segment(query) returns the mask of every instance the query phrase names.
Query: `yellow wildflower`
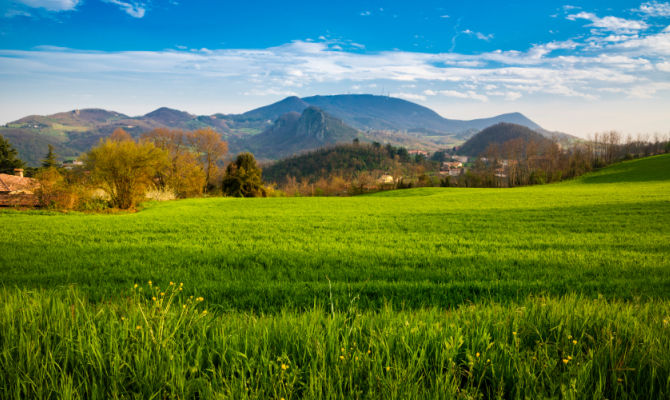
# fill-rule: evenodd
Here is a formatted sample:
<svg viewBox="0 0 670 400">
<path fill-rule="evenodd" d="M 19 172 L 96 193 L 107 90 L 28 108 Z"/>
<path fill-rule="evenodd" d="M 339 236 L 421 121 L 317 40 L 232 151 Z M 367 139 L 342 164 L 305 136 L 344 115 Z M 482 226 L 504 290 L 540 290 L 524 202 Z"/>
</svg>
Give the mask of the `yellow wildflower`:
<svg viewBox="0 0 670 400">
<path fill-rule="evenodd" d="M 575 345 L 578 343 L 577 340 L 573 340 L 572 343 Z"/>
<path fill-rule="evenodd" d="M 161 292 L 160 295 L 163 296 L 165 295 L 165 292 Z"/>
<path fill-rule="evenodd" d="M 205 301 L 204 300 L 204 298 L 203 297 L 199 297 L 195 300 L 199 302 Z"/>
<path fill-rule="evenodd" d="M 368 349 L 367 354 L 371 354 L 371 350 L 369 350 Z"/>
<path fill-rule="evenodd" d="M 182 287 L 183 287 L 183 281 L 182 283 L 181 281 L 179 286 Z"/>
<path fill-rule="evenodd" d="M 136 330 L 140 330 L 143 328 L 139 325 L 137 325 L 136 328 Z"/>
<path fill-rule="evenodd" d="M 572 360 L 572 357 L 570 356 L 567 357 L 568 360 Z"/>
<path fill-rule="evenodd" d="M 152 300 L 155 301 L 158 299 L 154 296 L 152 296 Z"/>
<path fill-rule="evenodd" d="M 152 286 L 152 282 L 150 279 L 148 282 L 149 287 L 150 286 Z"/>
<path fill-rule="evenodd" d="M 518 332 L 514 331 L 511 333 L 515 336 L 518 334 L 516 333 Z"/>
<path fill-rule="evenodd" d="M 185 310 L 187 308 L 186 304 L 184 304 L 183 307 Z"/>
<path fill-rule="evenodd" d="M 476 354 L 477 359 L 478 358 L 480 357 L 480 353 L 478 351 Z"/>
<path fill-rule="evenodd" d="M 345 352 L 345 348 L 342 347 L 341 350 L 341 352 Z"/>
<path fill-rule="evenodd" d="M 344 360 L 344 356 L 340 355 L 342 356 L 338 357 L 342 360 Z"/>
<path fill-rule="evenodd" d="M 569 364 L 567 363 L 571 360 L 565 358 L 563 360 L 562 358 L 562 362 L 565 364 Z"/>
<path fill-rule="evenodd" d="M 202 313 L 202 315 L 206 315 L 207 314 L 207 310 L 203 310 Z"/>
<path fill-rule="evenodd" d="M 174 284 L 171 280 L 169 283 L 169 286 L 173 286 Z"/>
<path fill-rule="evenodd" d="M 135 290 L 138 286 L 138 284 L 134 284 L 134 285 Z"/>
<path fill-rule="evenodd" d="M 281 366 L 281 368 L 282 370 L 286 370 L 290 367 L 287 365 L 282 363 Z"/>
<path fill-rule="evenodd" d="M 387 372 L 390 371 L 390 366 L 387 366 L 386 369 Z"/>
</svg>

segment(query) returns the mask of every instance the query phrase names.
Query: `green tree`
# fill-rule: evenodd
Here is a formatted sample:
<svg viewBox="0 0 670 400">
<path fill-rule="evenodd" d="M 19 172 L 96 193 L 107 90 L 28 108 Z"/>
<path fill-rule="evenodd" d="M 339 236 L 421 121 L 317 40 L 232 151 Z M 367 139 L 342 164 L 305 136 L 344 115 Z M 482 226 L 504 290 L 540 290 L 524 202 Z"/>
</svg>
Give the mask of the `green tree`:
<svg viewBox="0 0 670 400">
<path fill-rule="evenodd" d="M 84 158 L 86 166 L 91 172 L 91 179 L 109 194 L 112 206 L 124 209 L 132 208 L 137 202 L 143 198 L 148 188 L 154 185 L 154 177 L 169 166 L 169 162 L 167 152 L 157 147 L 149 141 L 137 142 L 131 139 L 117 140 L 110 138 L 100 141 L 99 145 L 88 152 Z"/>
<path fill-rule="evenodd" d="M 227 166 L 225 175 L 223 179 L 222 186 L 224 194 L 235 197 L 266 197 L 266 192 L 262 180 L 262 171 L 252 154 L 247 152 L 239 154 L 236 159 Z"/>
<path fill-rule="evenodd" d="M 18 158 L 18 153 L 13 147 L 10 142 L 1 135 L 0 136 L 0 173 L 13 174 L 15 169 L 20 168 L 24 168 L 24 162 Z"/>
<path fill-rule="evenodd" d="M 48 145 L 48 151 L 46 157 L 42 161 L 42 167 L 45 168 L 55 168 L 59 167 L 59 164 L 57 160 L 57 155 L 55 154 L 53 145 L 49 144 Z"/>
</svg>

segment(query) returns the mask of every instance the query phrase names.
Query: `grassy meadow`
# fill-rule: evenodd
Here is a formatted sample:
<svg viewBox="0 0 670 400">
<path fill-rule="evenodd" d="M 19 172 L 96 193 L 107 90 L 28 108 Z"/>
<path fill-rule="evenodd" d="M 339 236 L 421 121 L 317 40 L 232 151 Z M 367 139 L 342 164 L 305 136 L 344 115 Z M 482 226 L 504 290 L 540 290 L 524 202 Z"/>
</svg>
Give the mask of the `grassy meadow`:
<svg viewBox="0 0 670 400">
<path fill-rule="evenodd" d="M 398 307 L 453 306 L 482 299 L 501 301 L 524 299 L 529 294 L 560 295 L 575 292 L 590 296 L 624 299 L 670 296 L 670 157 L 666 155 L 623 163 L 571 182 L 513 189 L 420 188 L 345 198 L 274 198 L 260 199 L 210 198 L 146 204 L 142 211 L 126 215 L 64 214 L 49 212 L 0 212 L 4 235 L 0 247 L 0 283 L 6 287 L 51 288 L 75 285 L 90 298 L 101 299 L 124 292 L 135 283 L 151 280 L 160 285 L 177 280 L 206 298 L 211 309 L 275 311 L 287 306 L 302 308 L 329 302 L 331 289 L 334 301 L 342 307 L 355 300 L 361 308 L 375 309 L 389 302 Z"/>
<path fill-rule="evenodd" d="M 12 398 L 536 398 L 670 398 L 670 154 L 620 163 L 572 181 L 548 185 L 508 189 L 424 188 L 345 198 L 196 199 L 146 204 L 136 213 L 109 215 L 0 210 L 3 235 L 0 248 L 0 398 Z"/>
</svg>

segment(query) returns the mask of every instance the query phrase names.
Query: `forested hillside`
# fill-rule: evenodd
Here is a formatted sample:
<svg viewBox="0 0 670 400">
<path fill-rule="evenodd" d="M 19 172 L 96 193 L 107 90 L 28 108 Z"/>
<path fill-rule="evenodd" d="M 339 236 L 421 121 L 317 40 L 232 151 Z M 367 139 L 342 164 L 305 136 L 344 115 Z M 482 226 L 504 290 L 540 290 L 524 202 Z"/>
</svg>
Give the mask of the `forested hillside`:
<svg viewBox="0 0 670 400">
<path fill-rule="evenodd" d="M 426 170 L 438 170 L 438 164 L 427 160 L 410 155 L 405 148 L 387 145 L 382 147 L 379 143 L 368 144 L 364 143 L 355 143 L 351 144 L 344 144 L 320 149 L 304 154 L 278 161 L 265 167 L 263 171 L 263 177 L 266 182 L 284 183 L 289 176 L 299 180 L 307 180 L 311 182 L 334 175 L 346 178 L 352 178 L 358 173 L 364 171 L 376 171 L 380 173 L 400 174 L 403 169 L 410 167 L 422 167 Z"/>
</svg>

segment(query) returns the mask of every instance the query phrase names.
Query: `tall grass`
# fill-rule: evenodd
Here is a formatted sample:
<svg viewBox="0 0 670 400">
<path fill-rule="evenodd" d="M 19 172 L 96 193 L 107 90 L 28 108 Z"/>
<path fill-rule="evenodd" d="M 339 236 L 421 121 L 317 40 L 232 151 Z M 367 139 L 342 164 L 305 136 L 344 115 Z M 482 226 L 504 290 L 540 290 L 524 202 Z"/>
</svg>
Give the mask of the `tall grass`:
<svg viewBox="0 0 670 400">
<path fill-rule="evenodd" d="M 375 312 L 351 308 L 332 311 L 316 308 L 301 313 L 287 309 L 275 315 L 206 312 L 202 302 L 184 295 L 176 284 L 167 288 L 139 287 L 126 297 L 102 303 L 90 303 L 80 291 L 0 289 L 0 398 L 14 398 L 201 398 L 269 399 L 316 398 L 396 398 L 411 399 L 442 398 L 632 398 L 661 399 L 670 397 L 670 301 L 628 302 L 584 299 L 578 296 L 529 298 L 517 304 L 481 303 L 444 311 L 436 308 L 402 311 L 387 307 Z"/>
</svg>

